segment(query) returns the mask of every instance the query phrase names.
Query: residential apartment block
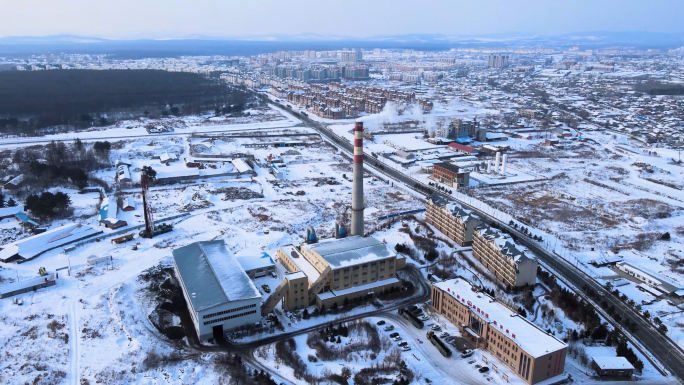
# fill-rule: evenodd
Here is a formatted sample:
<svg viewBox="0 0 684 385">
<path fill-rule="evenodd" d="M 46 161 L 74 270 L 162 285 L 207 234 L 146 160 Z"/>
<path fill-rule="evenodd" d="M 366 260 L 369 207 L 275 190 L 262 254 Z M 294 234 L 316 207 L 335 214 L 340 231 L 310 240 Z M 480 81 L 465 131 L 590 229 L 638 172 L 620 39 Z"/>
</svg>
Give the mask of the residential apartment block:
<svg viewBox="0 0 684 385">
<path fill-rule="evenodd" d="M 508 287 L 516 287 L 535 284 L 538 264 L 536 258 L 529 256 L 525 254 L 525 249 L 515 243 L 509 235 L 491 227 L 484 225 L 475 230 L 473 238 L 473 255 L 477 259 L 501 281 Z"/>
<path fill-rule="evenodd" d="M 443 196 L 438 194 L 434 194 L 426 200 L 426 221 L 434 226 L 448 237 L 462 246 L 472 246 L 475 229 L 482 223 L 479 217 L 473 214 L 472 211 L 463 209 L 460 205 L 454 202 L 450 202 Z"/>
<path fill-rule="evenodd" d="M 468 337 L 475 343 L 475 347 L 484 349 L 512 371 L 528 384 L 535 384 L 563 373 L 567 351 L 567 345 L 556 337 L 546 332 L 486 294 L 477 291 L 469 282 L 462 278 L 458 278 L 432 284 L 431 304 L 436 311 L 443 315 L 459 328 L 464 336 Z M 502 372 L 503 380 L 509 381 L 506 373 Z M 498 369 L 496 363 L 488 362 L 494 369 Z"/>
</svg>

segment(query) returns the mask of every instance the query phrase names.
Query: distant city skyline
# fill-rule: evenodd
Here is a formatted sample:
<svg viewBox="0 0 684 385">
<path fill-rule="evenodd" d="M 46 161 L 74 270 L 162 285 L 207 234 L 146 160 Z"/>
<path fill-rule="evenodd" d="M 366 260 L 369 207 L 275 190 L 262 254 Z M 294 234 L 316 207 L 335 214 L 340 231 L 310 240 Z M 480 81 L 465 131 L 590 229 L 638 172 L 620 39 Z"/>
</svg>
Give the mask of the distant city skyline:
<svg viewBox="0 0 684 385">
<path fill-rule="evenodd" d="M 195 0 L 191 2 L 151 0 L 117 0 L 115 4 L 88 0 L 65 0 L 61 1 L 26 0 L 4 3 L 0 15 L 0 36 L 23 36 L 72 35 L 117 39 L 152 39 L 201 37 L 222 38 L 260 37 L 267 40 L 276 35 L 291 35 L 314 34 L 359 38 L 389 35 L 418 34 L 441 34 L 451 36 L 489 35 L 498 34 L 515 36 L 519 34 L 555 35 L 582 32 L 637 32 L 684 33 L 681 17 L 684 12 L 684 2 L 663 0 L 640 1 L 634 0 L 577 1 L 563 2 L 532 0 L 521 2 L 494 0 L 477 2 L 456 0 L 444 1 L 429 0 L 419 2 L 403 0 L 384 1 L 348 0 L 343 2 L 292 0 L 285 2 L 269 0 L 235 1 Z"/>
</svg>

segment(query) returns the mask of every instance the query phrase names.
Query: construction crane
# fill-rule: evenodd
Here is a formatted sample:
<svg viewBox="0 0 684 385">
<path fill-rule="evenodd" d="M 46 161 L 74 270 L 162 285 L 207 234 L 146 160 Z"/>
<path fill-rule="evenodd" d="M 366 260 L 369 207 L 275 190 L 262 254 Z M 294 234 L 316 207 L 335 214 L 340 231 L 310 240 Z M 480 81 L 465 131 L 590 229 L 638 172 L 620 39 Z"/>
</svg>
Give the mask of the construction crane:
<svg viewBox="0 0 684 385">
<path fill-rule="evenodd" d="M 150 180 L 156 173 L 151 167 L 147 166 L 142 168 L 141 181 L 142 190 L 143 206 L 145 225 L 144 229 L 138 235 L 143 238 L 150 238 L 163 233 L 169 232 L 174 228 L 169 224 L 161 224 L 157 227 L 155 227 L 152 209 L 150 204 L 148 195 Z"/>
</svg>

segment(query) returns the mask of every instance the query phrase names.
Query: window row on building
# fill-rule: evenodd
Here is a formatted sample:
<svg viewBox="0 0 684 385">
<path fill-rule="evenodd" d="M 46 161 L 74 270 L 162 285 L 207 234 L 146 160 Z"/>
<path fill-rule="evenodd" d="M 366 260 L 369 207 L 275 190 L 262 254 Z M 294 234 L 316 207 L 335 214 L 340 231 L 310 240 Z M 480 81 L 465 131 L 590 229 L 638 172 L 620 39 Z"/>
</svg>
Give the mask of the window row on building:
<svg viewBox="0 0 684 385">
<path fill-rule="evenodd" d="M 253 304 L 249 305 L 236 308 L 218 312 L 205 315 L 203 315 L 202 319 L 212 318 L 220 315 L 227 314 L 256 307 L 256 304 Z"/>
<path fill-rule="evenodd" d="M 256 314 L 257 310 L 253 310 L 251 311 L 238 314 L 234 314 L 229 316 L 217 319 L 206 321 L 203 322 L 204 325 L 208 325 L 210 324 L 222 322 L 228 320 L 245 316 L 253 314 Z"/>
</svg>

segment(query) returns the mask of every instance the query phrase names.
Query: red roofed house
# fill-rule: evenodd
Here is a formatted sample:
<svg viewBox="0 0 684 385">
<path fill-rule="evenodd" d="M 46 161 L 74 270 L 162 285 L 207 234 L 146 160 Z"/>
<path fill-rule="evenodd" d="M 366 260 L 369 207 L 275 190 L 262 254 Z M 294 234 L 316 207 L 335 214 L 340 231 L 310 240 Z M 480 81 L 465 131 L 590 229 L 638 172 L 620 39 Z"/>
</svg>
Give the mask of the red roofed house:
<svg viewBox="0 0 684 385">
<path fill-rule="evenodd" d="M 450 150 L 470 155 L 476 150 L 472 147 L 457 143 L 453 142 L 448 145 L 448 147 Z"/>
</svg>

